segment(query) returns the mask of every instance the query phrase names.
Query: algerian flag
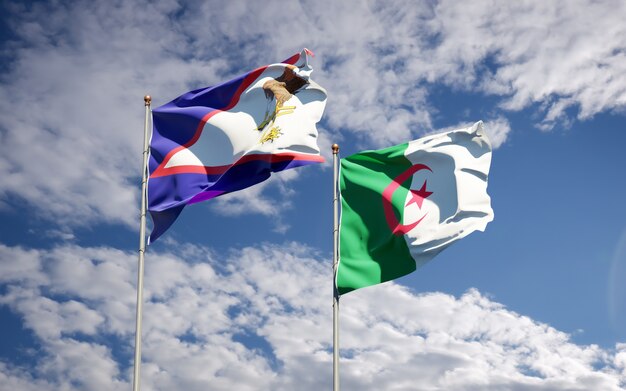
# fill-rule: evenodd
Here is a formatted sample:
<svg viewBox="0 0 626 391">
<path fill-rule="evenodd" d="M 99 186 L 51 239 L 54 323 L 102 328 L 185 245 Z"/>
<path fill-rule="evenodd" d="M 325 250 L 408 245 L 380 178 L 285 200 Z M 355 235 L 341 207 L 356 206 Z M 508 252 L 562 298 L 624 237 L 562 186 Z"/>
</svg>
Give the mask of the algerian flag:
<svg viewBox="0 0 626 391">
<path fill-rule="evenodd" d="M 477 122 L 471 127 L 429 136 L 397 146 L 375 151 L 366 151 L 341 159 L 340 186 L 342 208 L 339 236 L 339 262 L 336 274 L 336 284 L 339 294 L 394 279 L 410 273 L 428 261 L 452 243 L 476 230 L 484 231 L 486 224 L 494 219 L 487 188 L 487 183 L 491 157 L 491 146 L 483 130 L 483 122 Z"/>
</svg>

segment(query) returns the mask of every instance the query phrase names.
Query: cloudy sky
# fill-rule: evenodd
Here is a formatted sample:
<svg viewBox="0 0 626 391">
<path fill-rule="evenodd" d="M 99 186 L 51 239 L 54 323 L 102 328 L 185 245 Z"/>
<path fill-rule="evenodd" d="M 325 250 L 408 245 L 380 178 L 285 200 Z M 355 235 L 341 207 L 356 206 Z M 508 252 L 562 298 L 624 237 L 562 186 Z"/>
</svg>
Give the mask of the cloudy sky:
<svg viewBox="0 0 626 391">
<path fill-rule="evenodd" d="M 319 126 L 319 142 L 328 163 L 283 172 L 256 187 L 187 208 L 171 230 L 147 250 L 146 263 L 142 381 L 143 390 L 319 390 L 332 388 L 332 338 L 332 180 L 330 144 L 340 143 L 342 155 L 387 146 L 482 119 L 495 147 L 489 185 L 495 218 L 484 233 L 475 233 L 452 246 L 425 267 L 402 279 L 344 295 L 341 308 L 342 388 L 354 390 L 623 390 L 626 386 L 626 168 L 626 3 L 622 1 L 343 1 L 222 2 L 204 1 L 8 1 L 0 3 L 0 350 L 0 390 L 126 390 L 131 388 L 144 95 L 151 94 L 154 108 L 187 91 L 225 81 L 253 68 L 285 59 L 305 47 L 314 51 L 314 79 L 328 90 L 327 110 Z"/>
</svg>

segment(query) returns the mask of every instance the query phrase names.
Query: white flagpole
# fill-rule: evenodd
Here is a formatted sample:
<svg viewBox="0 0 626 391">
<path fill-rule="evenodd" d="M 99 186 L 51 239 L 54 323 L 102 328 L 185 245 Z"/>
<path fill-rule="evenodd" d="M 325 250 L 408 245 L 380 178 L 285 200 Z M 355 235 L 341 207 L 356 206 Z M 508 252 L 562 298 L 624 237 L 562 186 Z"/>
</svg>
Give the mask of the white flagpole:
<svg viewBox="0 0 626 391">
<path fill-rule="evenodd" d="M 332 144 L 333 158 L 333 182 L 334 196 L 333 200 L 334 218 L 333 241 L 333 391 L 340 391 L 339 382 L 339 296 L 336 284 L 336 277 L 338 261 L 338 184 L 338 160 L 339 144 Z"/>
<path fill-rule="evenodd" d="M 144 138 L 143 155 L 142 179 L 141 198 L 140 231 L 138 266 L 137 290 L 136 319 L 135 350 L 134 362 L 133 391 L 139 391 L 140 387 L 141 346 L 142 324 L 143 289 L 144 260 L 146 241 L 145 236 L 146 226 L 147 192 L 149 140 L 149 127 L 150 113 L 151 97 L 147 94 L 144 98 L 145 106 Z"/>
</svg>

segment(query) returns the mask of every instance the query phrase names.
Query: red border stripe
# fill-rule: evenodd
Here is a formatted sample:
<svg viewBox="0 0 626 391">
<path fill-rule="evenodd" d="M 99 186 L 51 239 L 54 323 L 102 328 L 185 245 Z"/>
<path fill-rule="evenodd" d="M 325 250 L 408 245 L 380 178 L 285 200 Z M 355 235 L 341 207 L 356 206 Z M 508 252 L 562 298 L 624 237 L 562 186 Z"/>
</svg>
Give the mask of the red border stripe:
<svg viewBox="0 0 626 391">
<path fill-rule="evenodd" d="M 293 160 L 297 161 L 314 162 L 318 162 L 322 163 L 326 160 L 322 156 L 318 155 L 313 155 L 293 153 L 279 153 L 277 154 L 256 154 L 244 156 L 235 163 L 231 165 L 213 166 L 192 166 L 188 165 L 184 166 L 176 166 L 156 171 L 150 176 L 153 178 L 177 174 L 191 173 L 194 174 L 219 175 L 223 174 L 232 167 L 243 164 L 255 161 L 261 162 L 276 163 Z"/>
</svg>

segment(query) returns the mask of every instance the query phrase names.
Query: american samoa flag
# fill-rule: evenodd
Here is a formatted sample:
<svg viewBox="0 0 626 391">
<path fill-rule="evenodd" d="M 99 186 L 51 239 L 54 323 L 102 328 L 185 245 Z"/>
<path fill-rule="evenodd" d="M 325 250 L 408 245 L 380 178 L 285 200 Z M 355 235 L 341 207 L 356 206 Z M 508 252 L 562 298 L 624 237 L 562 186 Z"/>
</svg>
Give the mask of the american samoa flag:
<svg viewBox="0 0 626 391">
<path fill-rule="evenodd" d="M 153 229 L 148 242 L 153 242 L 171 226 L 185 206 L 249 187 L 265 180 L 274 172 L 309 164 L 323 162 L 317 143 L 316 123 L 321 119 L 326 103 L 326 91 L 309 77 L 312 70 L 308 63 L 308 57 L 313 55 L 307 48 L 301 52 L 280 63 L 264 66 L 221 84 L 189 92 L 152 111 L 153 129 L 150 146 L 148 192 L 148 206 L 153 222 Z"/>
</svg>

